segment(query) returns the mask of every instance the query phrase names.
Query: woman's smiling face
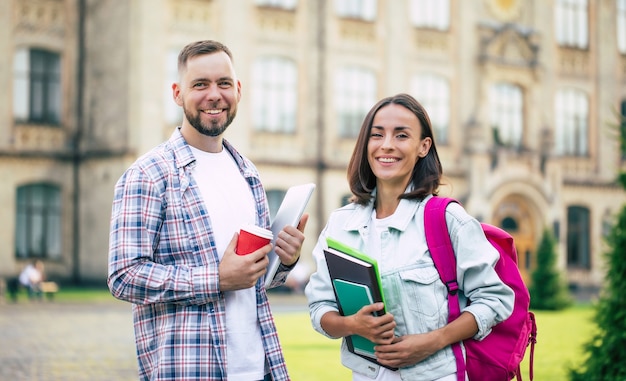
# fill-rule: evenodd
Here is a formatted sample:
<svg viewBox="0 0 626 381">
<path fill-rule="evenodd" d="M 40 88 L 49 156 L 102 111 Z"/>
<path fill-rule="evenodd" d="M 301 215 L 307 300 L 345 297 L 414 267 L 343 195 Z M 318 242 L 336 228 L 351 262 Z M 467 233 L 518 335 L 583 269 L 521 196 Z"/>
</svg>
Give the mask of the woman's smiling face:
<svg viewBox="0 0 626 381">
<path fill-rule="evenodd" d="M 406 187 L 410 181 L 413 170 L 419 158 L 425 157 L 430 147 L 430 138 L 422 138 L 422 128 L 416 115 L 405 107 L 392 103 L 380 109 L 374 117 L 367 147 L 367 155 L 369 164 L 377 180 L 377 185 L 386 184 Z"/>
</svg>

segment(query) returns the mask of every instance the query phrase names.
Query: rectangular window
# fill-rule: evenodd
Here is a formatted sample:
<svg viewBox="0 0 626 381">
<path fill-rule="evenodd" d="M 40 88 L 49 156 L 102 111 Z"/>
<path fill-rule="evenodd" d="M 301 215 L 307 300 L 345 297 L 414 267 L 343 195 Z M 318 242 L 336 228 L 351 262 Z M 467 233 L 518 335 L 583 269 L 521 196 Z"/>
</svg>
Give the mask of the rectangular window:
<svg viewBox="0 0 626 381">
<path fill-rule="evenodd" d="M 15 241 L 16 245 L 15 252 L 17 258 L 50 258 L 57 259 L 61 257 L 61 222 L 60 191 L 58 187 L 45 184 L 34 184 L 17 188 L 16 233 Z"/>
<path fill-rule="evenodd" d="M 524 103 L 522 91 L 518 86 L 508 83 L 493 84 L 490 90 L 490 96 L 489 100 L 490 108 L 490 122 L 493 129 L 495 143 L 504 146 L 518 148 L 522 147 L 523 129 L 524 120 L 523 111 Z"/>
<path fill-rule="evenodd" d="M 273 221 L 280 206 L 285 196 L 286 191 L 281 189 L 270 189 L 266 191 L 266 198 L 267 198 L 270 211 L 270 219 Z"/>
<path fill-rule="evenodd" d="M 410 17 L 413 25 L 420 28 L 428 28 L 440 30 L 448 30 L 450 21 L 450 9 L 449 0 L 411 0 L 410 5 Z"/>
<path fill-rule="evenodd" d="M 616 0 L 617 10 L 616 14 L 617 20 L 617 36 L 618 50 L 622 55 L 626 55 L 626 0 Z"/>
<path fill-rule="evenodd" d="M 436 74 L 428 73 L 415 76 L 411 82 L 411 93 L 423 106 L 426 110 L 430 118 L 434 136 L 438 144 L 448 144 L 448 131 L 450 123 L 450 91 L 448 81 L 443 77 Z"/>
<path fill-rule="evenodd" d="M 335 0 L 336 11 L 339 17 L 347 18 L 360 19 L 366 21 L 374 21 L 376 17 L 376 8 L 377 4 L 376 0 Z"/>
<path fill-rule="evenodd" d="M 178 66 L 178 49 L 176 50 L 171 50 L 167 53 L 166 60 L 166 75 L 167 79 L 164 85 L 164 114 L 166 122 L 173 125 L 180 125 L 183 118 L 183 109 L 174 101 L 173 94 L 172 84 L 179 82 L 178 71 L 177 64 Z"/>
<path fill-rule="evenodd" d="M 340 137 L 347 138 L 352 138 L 357 136 L 360 130 L 363 121 L 369 110 L 376 102 L 376 80 L 374 72 L 368 69 L 357 67 L 346 67 L 337 71 L 335 83 L 335 102 L 337 113 L 337 127 Z"/>
<path fill-rule="evenodd" d="M 557 0 L 555 12 L 556 18 L 555 26 L 556 28 L 556 38 L 559 45 L 564 46 L 582 49 L 586 49 L 588 46 L 589 33 L 588 26 L 588 7 L 587 0 Z"/>
<path fill-rule="evenodd" d="M 18 49 L 14 57 L 14 117 L 16 121 L 20 122 L 59 125 L 61 117 L 61 68 L 60 57 L 57 53 L 36 49 Z"/>
<path fill-rule="evenodd" d="M 620 129 L 620 138 L 621 156 L 622 160 L 626 160 L 626 100 L 621 101 L 619 121 Z"/>
<path fill-rule="evenodd" d="M 567 263 L 569 268 L 578 268 L 591 269 L 590 254 L 590 223 L 589 218 L 590 214 L 588 209 L 583 207 L 573 206 L 568 208 L 567 215 L 568 222 L 567 239 Z"/>
<path fill-rule="evenodd" d="M 266 56 L 256 60 L 253 66 L 252 95 L 252 106 L 255 117 L 253 122 L 255 130 L 282 133 L 294 133 L 296 129 L 297 108 L 298 104 L 297 67 L 294 61 L 285 57 L 275 56 Z"/>
<path fill-rule="evenodd" d="M 588 152 L 588 130 L 589 108 L 588 99 L 585 93 L 576 89 L 566 89 L 558 91 L 556 95 L 555 126 L 556 130 L 555 137 L 555 152 L 560 155 L 579 156 L 586 156 Z"/>
<path fill-rule="evenodd" d="M 256 0 L 256 5 L 283 9 L 288 10 L 293 10 L 295 9 L 297 4 L 297 0 Z"/>
</svg>

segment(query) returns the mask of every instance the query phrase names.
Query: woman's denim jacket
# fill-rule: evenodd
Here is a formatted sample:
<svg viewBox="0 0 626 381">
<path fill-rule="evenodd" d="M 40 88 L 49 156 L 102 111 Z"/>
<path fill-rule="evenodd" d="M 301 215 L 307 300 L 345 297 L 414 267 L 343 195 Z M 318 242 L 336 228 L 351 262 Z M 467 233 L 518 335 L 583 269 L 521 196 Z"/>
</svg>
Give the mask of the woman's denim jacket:
<svg viewBox="0 0 626 381">
<path fill-rule="evenodd" d="M 381 236 L 382 257 L 379 261 L 387 311 L 393 314 L 397 325 L 395 336 L 428 332 L 446 325 L 448 317 L 447 291 L 435 268 L 426 244 L 424 229 L 424 205 L 431 195 L 422 201 L 402 200 L 389 222 L 389 232 L 383 232 Z M 457 260 L 457 272 L 461 310 L 472 313 L 478 325 L 478 332 L 473 339 L 481 340 L 490 333 L 492 326 L 508 318 L 512 312 L 514 301 L 513 291 L 501 281 L 494 269 L 499 254 L 486 239 L 478 221 L 469 215 L 459 204 L 454 203 L 447 207 L 446 219 Z M 364 252 L 367 248 L 373 205 L 364 206 L 350 204 L 333 212 L 320 236 L 313 253 L 318 268 L 311 277 L 306 289 L 312 323 L 317 331 L 329 337 L 319 323 L 325 313 L 338 310 L 323 252 L 326 247 L 326 238 L 331 237 Z M 446 347 L 423 361 L 412 366 L 400 369 L 402 380 L 431 380 L 455 373 L 456 367 L 454 356 L 450 347 Z M 356 372 L 375 378 L 379 371 L 379 366 L 349 352 L 344 340 L 341 349 L 341 358 L 343 365 Z M 467 306 L 468 298 L 472 303 Z"/>
</svg>

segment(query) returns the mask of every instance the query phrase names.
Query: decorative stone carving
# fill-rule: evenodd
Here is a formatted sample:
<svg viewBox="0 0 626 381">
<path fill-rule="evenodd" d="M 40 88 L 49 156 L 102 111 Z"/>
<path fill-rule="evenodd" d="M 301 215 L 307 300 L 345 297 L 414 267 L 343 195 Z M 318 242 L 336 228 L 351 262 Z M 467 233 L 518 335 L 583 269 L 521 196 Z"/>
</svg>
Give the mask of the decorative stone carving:
<svg viewBox="0 0 626 381">
<path fill-rule="evenodd" d="M 293 12 L 280 9 L 271 9 L 259 8 L 257 15 L 258 25 L 260 29 L 266 31 L 290 34 L 294 33 L 295 27 L 295 15 Z"/>
<path fill-rule="evenodd" d="M 417 29 L 415 33 L 415 38 L 416 44 L 419 49 L 428 51 L 435 52 L 447 53 L 450 47 L 450 34 L 444 31 L 429 30 L 423 29 Z"/>
<path fill-rule="evenodd" d="M 39 34 L 57 37 L 62 37 L 66 34 L 65 27 L 67 23 L 64 10 L 64 2 L 61 0 L 21 0 L 19 1 L 14 1 L 14 23 L 15 33 Z"/>
<path fill-rule="evenodd" d="M 562 47 L 558 50 L 559 57 L 558 64 L 558 68 L 561 74 L 568 75 L 585 75 L 589 74 L 589 51 Z"/>
<path fill-rule="evenodd" d="M 60 127 L 52 127 L 28 125 L 17 125 L 15 128 L 15 139 L 14 144 L 15 148 L 26 151 L 53 152 L 65 151 L 66 147 L 66 132 Z"/>
<path fill-rule="evenodd" d="M 487 8 L 494 17 L 501 21 L 511 21 L 515 19 L 520 16 L 521 10 L 521 0 L 485 0 Z"/>
<path fill-rule="evenodd" d="M 170 17 L 171 29 L 181 32 L 200 32 L 205 33 L 209 30 L 213 29 L 214 19 L 216 12 L 214 3 L 212 2 L 193 0 L 169 0 L 169 6 L 171 10 Z"/>
<path fill-rule="evenodd" d="M 481 38 L 479 52 L 479 56 L 482 62 L 489 62 L 511 66 L 521 66 L 531 68 L 535 68 L 538 64 L 539 43 L 535 40 L 537 36 L 532 30 L 515 24 L 480 24 Z"/>
<path fill-rule="evenodd" d="M 342 39 L 364 42 L 365 43 L 370 43 L 375 40 L 376 36 L 375 31 L 375 24 L 356 20 L 345 19 L 340 21 L 339 26 L 339 32 Z"/>
</svg>

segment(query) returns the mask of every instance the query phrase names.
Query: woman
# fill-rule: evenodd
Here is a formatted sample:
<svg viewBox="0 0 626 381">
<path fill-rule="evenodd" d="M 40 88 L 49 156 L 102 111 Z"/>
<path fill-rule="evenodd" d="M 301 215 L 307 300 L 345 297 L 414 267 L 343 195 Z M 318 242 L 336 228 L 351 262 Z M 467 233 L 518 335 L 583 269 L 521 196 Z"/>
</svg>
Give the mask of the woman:
<svg viewBox="0 0 626 381">
<path fill-rule="evenodd" d="M 424 234 L 424 207 L 427 200 L 437 193 L 442 174 L 442 167 L 437 154 L 430 121 L 425 109 L 412 96 L 400 94 L 381 100 L 370 110 L 363 123 L 348 168 L 348 179 L 353 196 L 352 203 L 333 212 L 320 236 L 314 251 L 317 267 L 306 288 L 312 322 L 317 331 L 331 338 L 344 337 L 355 334 L 365 337 L 377 344 L 375 354 L 380 365 L 348 352 L 344 341 L 341 351 L 342 363 L 352 370 L 353 381 L 378 380 L 401 380 L 456 381 L 456 363 L 450 344 L 469 338 L 482 339 L 490 332 L 492 326 L 508 318 L 513 310 L 514 292 L 501 281 L 494 269 L 499 254 L 487 241 L 479 223 L 455 202 L 447 208 L 446 219 L 456 255 L 462 315 L 448 325 L 447 291 L 440 279 L 429 253 Z M 352 316 L 340 316 L 323 253 L 328 236 L 364 252 L 378 261 L 388 314 L 376 316 L 372 313 L 383 308 L 382 302 L 366 306 Z"/>
</svg>

